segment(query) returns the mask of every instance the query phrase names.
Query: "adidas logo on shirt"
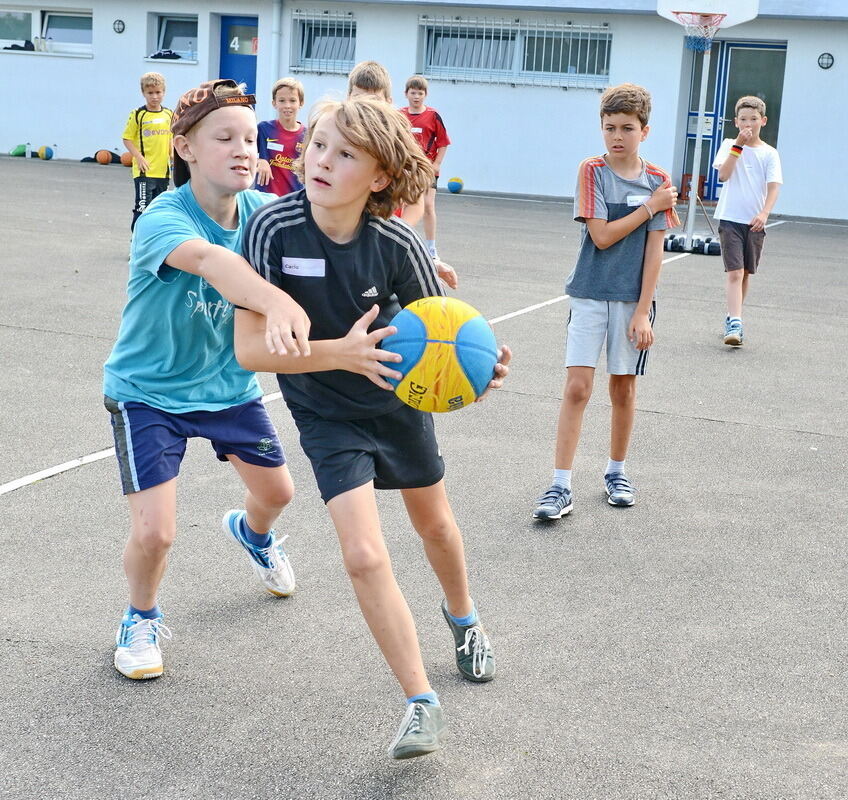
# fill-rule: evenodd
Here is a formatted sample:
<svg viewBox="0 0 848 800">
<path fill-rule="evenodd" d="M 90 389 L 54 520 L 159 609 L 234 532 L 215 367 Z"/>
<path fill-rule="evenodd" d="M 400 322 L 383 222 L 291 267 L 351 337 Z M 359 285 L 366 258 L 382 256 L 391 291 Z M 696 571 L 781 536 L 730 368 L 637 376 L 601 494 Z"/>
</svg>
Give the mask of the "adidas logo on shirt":
<svg viewBox="0 0 848 800">
<path fill-rule="evenodd" d="M 361 296 L 366 297 L 378 297 L 378 292 L 376 286 L 372 286 L 372 287 L 363 292 Z"/>
</svg>

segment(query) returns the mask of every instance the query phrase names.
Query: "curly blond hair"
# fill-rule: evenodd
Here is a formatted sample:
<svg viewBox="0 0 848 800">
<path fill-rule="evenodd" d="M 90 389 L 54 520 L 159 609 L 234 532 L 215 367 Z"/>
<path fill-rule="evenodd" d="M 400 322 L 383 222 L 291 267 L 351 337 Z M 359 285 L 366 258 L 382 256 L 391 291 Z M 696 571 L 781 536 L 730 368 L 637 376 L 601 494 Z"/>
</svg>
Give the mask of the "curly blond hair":
<svg viewBox="0 0 848 800">
<path fill-rule="evenodd" d="M 339 131 L 350 145 L 371 155 L 390 179 L 388 185 L 378 192 L 372 192 L 365 209 L 369 214 L 386 219 L 401 205 L 414 204 L 433 183 L 434 169 L 413 136 L 405 116 L 389 104 L 373 96 L 358 96 L 344 101 L 327 101 L 317 104 L 312 110 L 300 157 L 293 163 L 293 170 L 301 182 L 305 182 L 304 159 L 318 121 L 326 115 L 332 115 Z"/>
<path fill-rule="evenodd" d="M 637 116 L 643 129 L 648 123 L 651 111 L 651 95 L 645 88 L 631 83 L 626 83 L 609 88 L 602 93 L 600 108 L 600 116 L 602 120 L 604 116 L 621 113 Z"/>
</svg>

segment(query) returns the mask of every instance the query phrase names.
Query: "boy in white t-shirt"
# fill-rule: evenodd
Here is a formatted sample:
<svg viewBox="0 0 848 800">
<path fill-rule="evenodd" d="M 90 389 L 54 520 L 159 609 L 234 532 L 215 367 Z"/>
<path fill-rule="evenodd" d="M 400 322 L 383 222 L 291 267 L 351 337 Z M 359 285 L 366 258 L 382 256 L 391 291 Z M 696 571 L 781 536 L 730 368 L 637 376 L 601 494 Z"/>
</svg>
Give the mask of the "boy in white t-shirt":
<svg viewBox="0 0 848 800">
<path fill-rule="evenodd" d="M 734 123 L 739 131 L 737 139 L 724 139 L 712 166 L 719 171 L 719 180 L 724 183 L 714 215 L 719 222 L 719 232 L 726 279 L 727 315 L 725 322 L 724 343 L 736 347 L 743 345 L 742 306 L 747 293 L 749 276 L 756 273 L 764 242 L 766 222 L 777 200 L 782 180 L 781 164 L 777 150 L 760 139 L 760 131 L 767 123 L 765 102 L 758 97 L 746 96 L 736 101 Z"/>
</svg>

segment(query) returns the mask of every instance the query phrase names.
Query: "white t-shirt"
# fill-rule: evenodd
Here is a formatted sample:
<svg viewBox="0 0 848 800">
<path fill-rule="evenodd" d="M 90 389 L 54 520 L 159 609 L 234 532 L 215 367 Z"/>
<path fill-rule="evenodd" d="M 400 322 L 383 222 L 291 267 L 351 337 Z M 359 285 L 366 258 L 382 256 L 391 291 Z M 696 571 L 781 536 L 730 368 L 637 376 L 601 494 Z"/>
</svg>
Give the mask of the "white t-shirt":
<svg viewBox="0 0 848 800">
<path fill-rule="evenodd" d="M 745 146 L 731 177 L 723 184 L 714 215 L 716 219 L 748 224 L 756 215 L 762 211 L 765 204 L 768 183 L 783 183 L 781 165 L 777 150 L 764 142 L 757 146 Z M 719 169 L 730 156 L 731 146 L 735 143 L 735 139 L 724 139 L 713 163 L 714 169 Z"/>
</svg>

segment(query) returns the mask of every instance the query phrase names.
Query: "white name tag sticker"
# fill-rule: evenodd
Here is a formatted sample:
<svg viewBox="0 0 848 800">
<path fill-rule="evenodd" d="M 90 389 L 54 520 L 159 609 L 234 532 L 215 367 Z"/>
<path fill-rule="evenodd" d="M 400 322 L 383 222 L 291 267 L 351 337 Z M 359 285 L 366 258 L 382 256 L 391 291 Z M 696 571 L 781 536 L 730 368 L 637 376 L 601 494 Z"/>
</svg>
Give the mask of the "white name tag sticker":
<svg viewBox="0 0 848 800">
<path fill-rule="evenodd" d="M 411 132 L 415 134 L 418 134 L 422 132 L 422 128 L 418 127 L 411 127 Z"/>
<path fill-rule="evenodd" d="M 282 272 L 289 275 L 308 277 L 325 277 L 325 259 L 283 257 L 282 262 Z"/>
<path fill-rule="evenodd" d="M 266 143 L 267 149 L 280 152 L 284 152 L 284 145 L 276 142 L 267 141 Z"/>
<path fill-rule="evenodd" d="M 627 205 L 630 207 L 640 206 L 644 203 L 649 201 L 652 196 L 647 194 L 645 195 L 631 195 L 627 197 Z"/>
</svg>

